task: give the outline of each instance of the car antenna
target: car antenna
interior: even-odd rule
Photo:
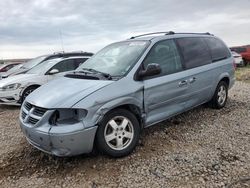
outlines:
[[[62,51],[64,52],[64,46],[62,34],[62,31],[60,29],[60,38]]]

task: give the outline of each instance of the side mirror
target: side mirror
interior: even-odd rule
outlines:
[[[139,79],[141,79],[145,77],[152,76],[160,74],[162,70],[159,64],[151,63],[153,64],[148,64],[145,70],[142,70],[140,71],[138,77],[139,75]]]
[[[49,71],[50,72],[47,74],[52,75],[59,73],[59,70],[57,69],[51,69],[53,70]]]

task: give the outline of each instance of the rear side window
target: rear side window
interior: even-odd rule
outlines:
[[[52,68],[51,67],[51,71],[52,69],[56,69],[60,71],[58,72],[64,72],[71,71],[76,69],[83,63],[88,59],[86,58],[78,58],[76,59],[70,59],[62,61],[57,64]]]
[[[51,67],[51,71],[52,69],[56,69],[60,71],[58,72],[64,72],[69,71],[77,69],[76,68],[75,64],[74,59],[68,59],[70,60],[65,60],[58,63],[52,68]]]
[[[162,70],[160,76],[166,75],[178,72],[182,70],[182,66],[181,59],[176,46],[175,42],[172,40],[167,40],[156,43],[154,46],[153,46],[148,55],[144,61],[143,66],[144,64],[144,68],[146,68],[148,64],[153,64],[151,63],[159,64]]]
[[[203,39],[195,37],[196,38],[181,38],[177,39],[177,42],[180,48],[184,59],[185,65],[186,68],[189,69],[212,63],[211,62],[211,58],[209,50],[207,45]]]
[[[214,62],[225,59],[230,57],[231,55],[228,49],[222,41],[216,38],[205,38],[205,40],[210,49],[212,58],[213,63]]]

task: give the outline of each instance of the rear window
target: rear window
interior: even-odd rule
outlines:
[[[180,48],[184,59],[185,65],[186,68],[189,69],[204,65],[211,63],[211,58],[208,47],[205,42],[202,38],[194,37],[196,38],[181,38],[177,39],[177,42]]]
[[[220,40],[216,38],[205,38],[205,40],[207,44],[210,49],[212,58],[213,63],[214,62],[224,59],[228,58],[232,55],[231,54],[229,50],[224,43]]]
[[[247,52],[247,49],[242,47],[237,47],[239,48],[230,48],[232,52],[233,51],[239,53],[243,53]]]

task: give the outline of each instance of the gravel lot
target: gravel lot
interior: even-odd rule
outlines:
[[[229,100],[226,107],[221,110],[215,110],[202,106],[145,130],[142,135],[140,144],[134,153],[125,158],[119,159],[113,159],[99,154],[93,155],[85,155],[69,158],[58,158],[47,155],[35,149],[28,144],[21,133],[18,123],[18,117],[19,109],[16,107],[10,107],[0,106],[0,187],[115,187],[242,187],[250,187],[250,83],[237,82],[233,89],[230,91]]]

